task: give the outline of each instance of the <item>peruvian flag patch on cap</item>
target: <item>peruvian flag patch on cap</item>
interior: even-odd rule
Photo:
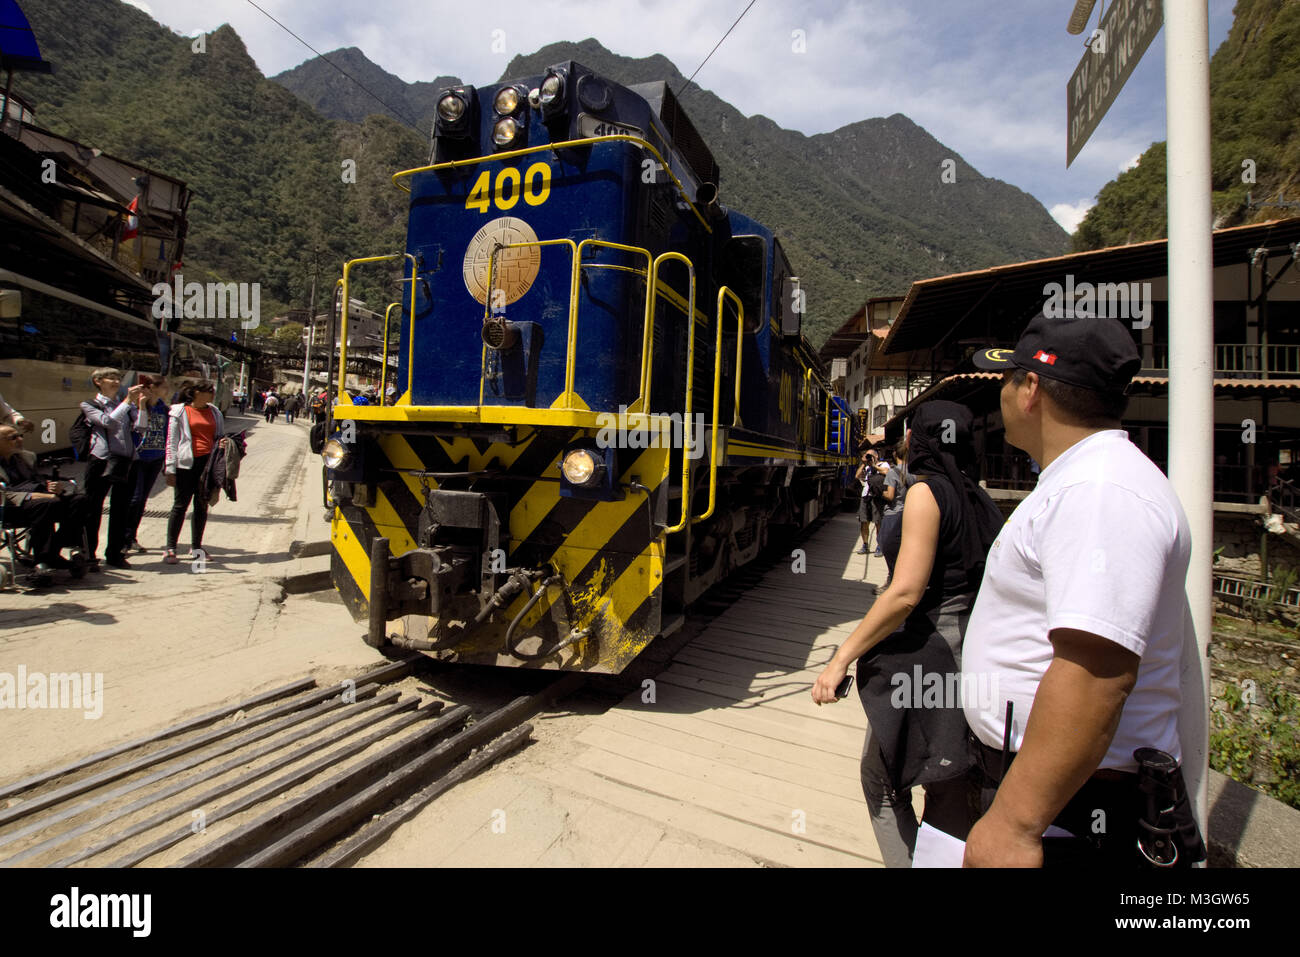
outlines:
[[[1034,359],[1049,365],[1054,365],[1058,356],[1048,353],[1040,349],[1034,356]]]

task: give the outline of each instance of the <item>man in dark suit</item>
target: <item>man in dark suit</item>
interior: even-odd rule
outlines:
[[[38,563],[54,568],[68,568],[71,564],[59,554],[62,547],[81,547],[87,507],[86,495],[76,492],[72,483],[50,479],[38,474],[35,467],[35,454],[22,449],[23,434],[12,425],[0,425],[0,482],[4,482],[4,524],[9,527],[30,529],[31,550]]]

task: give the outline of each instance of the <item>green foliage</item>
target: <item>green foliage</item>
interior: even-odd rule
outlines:
[[[1225,684],[1222,700],[1227,710],[1213,710],[1210,740],[1210,766],[1244,784],[1257,787],[1273,797],[1300,809],[1300,697],[1290,691],[1282,684],[1279,673],[1273,672],[1267,682],[1258,682],[1263,689],[1263,699],[1257,708],[1250,709],[1239,684]],[[1260,754],[1265,757],[1263,765],[1267,770],[1267,780],[1257,781]]]
[[[1248,209],[1247,195],[1257,204],[1284,193],[1288,201],[1300,200],[1300,53],[1300,4],[1292,0],[1237,0],[1233,28],[1211,61],[1212,198],[1216,228],[1286,217],[1294,214],[1277,206]],[[1165,143],[1157,143],[1143,154],[1139,168],[1124,173],[1104,187],[1071,241],[1075,251],[1163,238],[1167,232]],[[1255,183],[1242,181],[1253,168]]]

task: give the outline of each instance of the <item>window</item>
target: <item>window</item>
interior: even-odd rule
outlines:
[[[873,419],[873,431],[877,430],[883,427],[888,417],[888,406],[885,404],[879,404],[874,408]]]

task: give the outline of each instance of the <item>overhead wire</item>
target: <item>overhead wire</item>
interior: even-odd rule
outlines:
[[[318,51],[299,35],[252,0],[245,1],[252,6],[295,39],[319,58],[331,66],[354,83],[372,98],[380,104],[402,123],[422,136],[427,135],[404,112],[394,108],[340,66]]]
[[[695,77],[749,11],[757,0],[749,0],[751,1],[724,34],[718,42],[677,93],[677,99],[682,99]]]

